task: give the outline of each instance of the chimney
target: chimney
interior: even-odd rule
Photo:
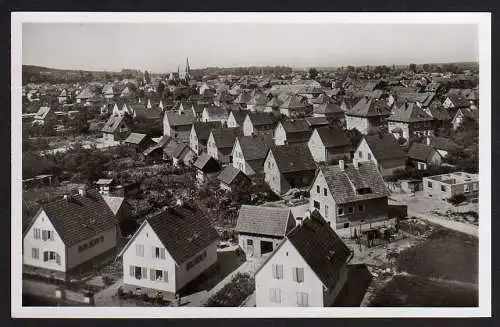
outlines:
[[[340,159],[338,163],[340,170],[344,171],[345,167],[345,165],[344,160]]]

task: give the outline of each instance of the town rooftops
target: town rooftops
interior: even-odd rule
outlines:
[[[256,136],[241,136],[237,137],[239,143],[244,156],[245,160],[249,161],[254,160],[264,160],[266,156],[268,149],[273,145],[273,141],[272,136],[265,135],[263,136],[260,135]]]
[[[341,128],[328,126],[321,126],[323,127],[315,128],[323,144],[326,148],[337,147],[352,147],[351,141],[349,139]]]
[[[390,159],[402,158],[406,158],[406,154],[399,144],[395,137],[391,133],[381,135],[377,134],[373,134],[364,136],[364,138],[377,161],[379,161],[382,165],[384,167],[383,161]]]
[[[219,171],[220,167],[219,163],[212,157],[207,154],[204,151],[197,159],[194,163],[193,166],[198,169],[205,173],[210,173],[214,172]]]
[[[327,94],[322,93],[317,97],[311,100],[311,103],[314,104],[319,104],[332,103],[333,99],[326,95]]]
[[[124,203],[125,202],[125,198],[120,196],[110,196],[104,195],[102,196],[107,205],[109,206],[114,215],[116,215],[117,214]]]
[[[124,143],[139,144],[148,136],[145,134],[132,132],[124,141]]]
[[[309,125],[305,119],[287,119],[283,121],[282,120],[281,124],[286,133],[293,133],[310,132],[310,130]]]
[[[168,120],[168,122],[170,126],[188,126],[192,124],[195,120],[195,117],[191,114],[178,114],[177,112],[171,111],[166,111],[165,114]]]
[[[469,101],[465,96],[454,94],[450,94],[446,97],[453,103],[454,107],[459,108],[466,108],[470,106]]]
[[[313,109],[313,113],[318,114],[326,114],[324,115],[333,114],[342,114],[344,113],[340,106],[332,102],[328,102],[330,103],[324,103]]]
[[[434,98],[435,98],[436,94],[435,92],[424,92],[422,93],[418,93],[417,98],[416,96],[415,102],[417,102],[421,103],[422,107],[428,107]]]
[[[184,204],[182,207],[170,207],[146,218],[145,223],[149,224],[167,251],[173,258],[178,265],[183,263],[219,239],[219,235],[205,215],[199,210]]]
[[[218,180],[226,184],[226,185],[230,185],[240,173],[244,175],[240,170],[231,165],[227,165],[221,172],[217,177]]]
[[[233,116],[235,120],[238,124],[242,124],[245,119],[248,112],[243,110],[232,110],[230,114],[231,115]]]
[[[416,160],[423,162],[430,162],[431,159],[433,155],[436,151],[433,147],[426,144],[414,142],[411,146],[408,152],[408,158]]]
[[[48,203],[42,204],[40,210],[44,211],[50,220],[58,234],[66,246],[70,246],[85,240],[96,235],[101,232],[108,230],[116,226],[117,222],[111,209],[101,195],[97,191],[89,190],[83,195],[66,195],[68,196]]]
[[[247,104],[251,105],[255,105],[264,106],[267,104],[268,100],[266,96],[264,94],[261,93],[254,95],[252,98]]]
[[[228,111],[225,109],[221,107],[213,106],[208,106],[204,108],[204,110],[211,119],[222,119],[224,120],[228,118]]]
[[[452,140],[448,138],[444,137],[430,137],[430,145],[439,150],[450,151],[454,151],[460,149],[460,147]]]
[[[108,133],[114,133],[122,123],[123,121],[124,123],[124,116],[120,115],[111,115],[108,120],[105,124],[101,130],[101,132]]]
[[[226,128],[212,129],[211,134],[212,134],[217,147],[217,148],[221,149],[222,148],[232,148],[234,144],[236,137],[242,135],[242,133],[241,128],[237,127],[233,128]]]
[[[385,197],[389,194],[383,179],[374,163],[369,160],[364,162],[360,162],[356,165],[352,164],[344,164],[343,170],[340,165],[322,166],[319,168],[325,178],[331,193],[337,204],[342,204],[362,200]]]
[[[356,104],[356,105],[346,112],[346,115],[364,117],[386,116],[390,116],[391,112],[390,109],[385,100],[378,99],[366,97],[362,97]]]
[[[281,173],[288,173],[312,170],[316,170],[316,164],[311,154],[307,144],[298,143],[300,144],[293,144],[271,147],[269,151],[271,152]]]
[[[330,124],[330,121],[325,117],[306,117],[305,120],[311,129],[316,127],[328,125]]]
[[[272,207],[246,205],[242,205],[239,212],[237,223],[235,230],[239,233],[257,234],[275,237],[284,237],[289,230],[295,226],[295,221],[291,212],[290,208]]]
[[[114,183],[114,180],[112,179],[101,179],[103,178],[100,179],[96,181],[96,185],[110,185]]]
[[[307,105],[305,102],[304,98],[301,97],[296,95],[291,95],[282,103],[280,107],[283,108],[290,110],[299,109],[305,108]]]
[[[342,240],[315,209],[311,214],[311,218],[306,218],[303,222],[290,231],[286,237],[307,264],[321,281],[327,289],[333,289],[337,284],[340,276],[339,271],[349,260],[351,256],[351,251]],[[284,244],[285,242],[279,243]]]
[[[211,130],[213,129],[220,128],[222,127],[221,122],[217,121],[213,121],[215,122],[194,122],[193,125],[194,130],[199,141],[207,141],[210,135]]]
[[[394,110],[394,112],[391,116],[386,119],[389,121],[395,121],[408,123],[428,121],[432,121],[434,119],[429,115],[415,103],[413,102],[411,103],[405,103],[400,107]]]
[[[250,120],[253,126],[257,126],[272,125],[278,120],[278,117],[270,113],[248,113],[247,116]]]

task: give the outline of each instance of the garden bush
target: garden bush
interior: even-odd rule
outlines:
[[[231,282],[226,285],[218,292],[211,297],[207,302],[206,306],[211,307],[236,307],[241,305],[244,300],[254,292],[255,288],[255,283],[254,278],[247,273],[238,273],[232,278]]]

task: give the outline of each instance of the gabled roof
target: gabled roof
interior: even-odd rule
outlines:
[[[281,173],[287,173],[314,170],[316,169],[316,164],[311,154],[307,144],[298,143],[300,144],[293,144],[271,147],[269,152],[271,152],[276,162],[278,168]]]
[[[306,117],[305,119],[309,126],[311,128],[328,125],[330,124],[330,121],[325,117]]]
[[[280,107],[285,109],[292,110],[302,109],[306,107],[307,107],[307,105],[302,97],[295,95],[291,95],[282,103]]]
[[[86,88],[80,92],[76,98],[78,99],[82,99],[93,98],[96,94],[92,91],[90,87],[88,87]]]
[[[310,128],[309,125],[305,119],[287,119],[280,122],[280,123],[287,134],[292,133],[310,132]]]
[[[199,141],[207,141],[210,135],[211,130],[213,129],[220,128],[222,127],[221,122],[217,121],[213,121],[215,122],[194,122],[192,126],[193,126],[194,130]]]
[[[359,162],[357,168],[352,164],[345,164],[342,171],[339,165],[323,166],[319,168],[325,178],[331,193],[337,204],[349,203],[354,201],[365,200],[376,198],[385,197],[389,194],[383,179],[374,163],[369,160],[364,162]],[[356,190],[369,187],[372,192],[361,194]]]
[[[468,99],[463,96],[454,94],[450,94],[446,97],[453,103],[454,107],[461,108],[466,108],[470,106],[469,101]]]
[[[330,102],[331,103],[324,103],[313,109],[313,113],[318,114],[343,114],[344,112],[340,107],[340,106],[334,103]]]
[[[464,117],[477,121],[479,120],[479,116],[478,111],[475,111],[468,108],[459,108],[455,114],[453,119],[460,113],[462,113]]]
[[[237,139],[241,148],[244,157],[246,161],[265,159],[266,156],[269,149],[273,144],[273,139],[269,136],[238,136]]]
[[[101,132],[110,133],[114,133],[117,129],[124,121],[124,116],[120,115],[111,115],[108,120],[101,130]]]
[[[326,148],[337,147],[352,147],[352,143],[342,129],[337,127],[327,126],[322,126],[324,127],[315,128],[323,144]]]
[[[145,220],[151,227],[162,243],[165,248],[179,266],[216,241],[219,237],[218,233],[204,214],[199,209],[184,206],[182,207],[174,207],[163,210]]]
[[[439,150],[450,151],[454,151],[460,149],[460,148],[455,142],[448,138],[444,137],[430,137],[430,145]]]
[[[246,111],[242,110],[232,110],[231,109],[230,116],[232,115],[237,123],[240,124],[242,124],[246,117],[247,113]]]
[[[429,162],[436,151],[433,147],[426,144],[414,142],[411,146],[408,152],[408,158],[416,160],[423,162]]]
[[[247,233],[278,237],[284,237],[289,230],[295,227],[295,221],[290,208],[257,206],[247,205],[242,205],[239,212],[237,223],[235,230],[239,233]]]
[[[58,234],[66,246],[70,246],[95,236],[99,233],[112,228],[116,226],[117,222],[111,209],[101,195],[97,192],[92,190],[88,190],[85,195],[72,195],[65,199],[62,198],[48,203],[42,204],[40,210],[44,211],[50,220]]]
[[[124,143],[139,144],[148,136],[145,134],[132,132],[124,141]]]
[[[187,144],[181,143],[174,148],[174,149],[172,153],[172,157],[175,158],[181,159],[181,160],[188,154],[192,151]]]
[[[149,109],[144,106],[140,104],[136,105],[132,105],[133,110],[135,114],[136,119],[141,120],[141,119],[152,120],[160,120],[162,116],[162,112],[159,108],[155,107]]]
[[[311,102],[313,104],[323,104],[332,103],[333,99],[326,95],[327,94],[322,93],[317,97],[312,99]]]
[[[249,118],[253,126],[257,126],[270,125],[275,123],[278,119],[278,117],[273,115],[269,113],[253,113],[249,112],[247,115]]]
[[[340,278],[340,270],[347,262],[351,255],[351,251],[342,240],[321,216],[316,210],[311,213],[311,218],[307,218],[299,225],[292,230],[286,237],[304,260],[314,272],[327,289],[333,289],[337,284]]]
[[[408,123],[428,121],[432,121],[434,119],[430,116],[422,109],[415,103],[405,103],[400,107],[395,109],[393,114],[386,119],[389,121],[395,121]]]
[[[282,105],[283,103],[283,102],[279,97],[275,96],[273,96],[266,104],[267,107],[278,107]]]
[[[391,113],[390,109],[385,100],[363,97],[356,104],[356,105],[346,112],[346,115],[365,117],[384,116],[389,116]]]
[[[247,178],[245,174],[238,169],[231,165],[227,165],[221,172],[218,176],[217,179],[227,185],[229,185],[235,180],[237,176],[242,175],[240,176],[245,176],[245,178]]]
[[[417,102],[421,103],[423,107],[428,107],[434,98],[435,98],[436,94],[435,92],[424,92],[422,93],[418,93],[417,97],[415,98],[415,102]]]
[[[198,169],[204,172],[205,173],[209,173],[216,172],[220,170],[220,166],[218,162],[215,159],[204,152],[197,159],[194,163],[193,166]]]
[[[392,134],[388,133],[381,135],[377,134],[367,135],[363,137],[367,143],[376,160],[383,165],[383,161],[391,159],[402,158],[406,158],[406,154],[399,144],[396,138]]]
[[[233,103],[246,104],[251,100],[251,94],[248,92],[242,91],[238,96],[233,102]]]
[[[449,112],[444,108],[440,106],[430,105],[426,110],[427,113],[436,120],[442,121],[446,121],[451,120],[451,118]]]
[[[190,125],[195,121],[195,117],[191,114],[178,114],[177,112],[171,111],[166,111],[165,114],[166,117],[170,126],[186,126]]]
[[[204,111],[206,112],[211,119],[218,119],[227,120],[228,116],[228,111],[225,109],[220,107],[214,106],[208,106],[210,107],[205,107]]]
[[[215,142],[218,149],[225,148],[232,148],[234,144],[236,137],[242,135],[242,131],[240,127],[237,127],[233,128],[226,128],[214,129],[210,132],[213,136]]]

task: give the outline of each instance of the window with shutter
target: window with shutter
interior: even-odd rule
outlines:
[[[168,271],[163,271],[163,278],[164,282],[168,282]]]
[[[40,230],[39,228],[35,228],[34,231],[34,239],[40,239]]]
[[[165,253],[165,248],[161,248],[160,251],[160,255],[161,259],[165,259],[166,258]]]
[[[44,230],[42,232],[42,240],[45,241],[47,240],[47,232],[48,231]]]
[[[141,271],[142,278],[147,279],[147,269],[146,267],[142,267],[142,273]]]
[[[44,251],[44,261],[48,261],[49,259],[49,255],[48,251]]]
[[[59,254],[57,253],[55,254],[56,258],[56,263],[60,265],[61,263],[61,259]]]
[[[134,277],[135,273],[135,267],[131,265],[129,267],[129,273],[130,277]]]
[[[308,294],[303,292],[298,292],[297,295],[297,305],[300,306],[304,307],[308,306]]]
[[[150,269],[150,279],[151,281],[155,281],[155,269]]]
[[[32,248],[32,258],[35,259],[39,259],[39,249],[37,248]]]
[[[144,246],[141,244],[136,244],[136,256],[138,256],[143,257],[144,255]]]
[[[281,290],[277,288],[271,288],[270,291],[270,301],[276,303],[281,303]]]
[[[293,281],[297,282],[299,283],[304,281],[304,269],[302,268],[295,268],[297,267],[293,268]]]

